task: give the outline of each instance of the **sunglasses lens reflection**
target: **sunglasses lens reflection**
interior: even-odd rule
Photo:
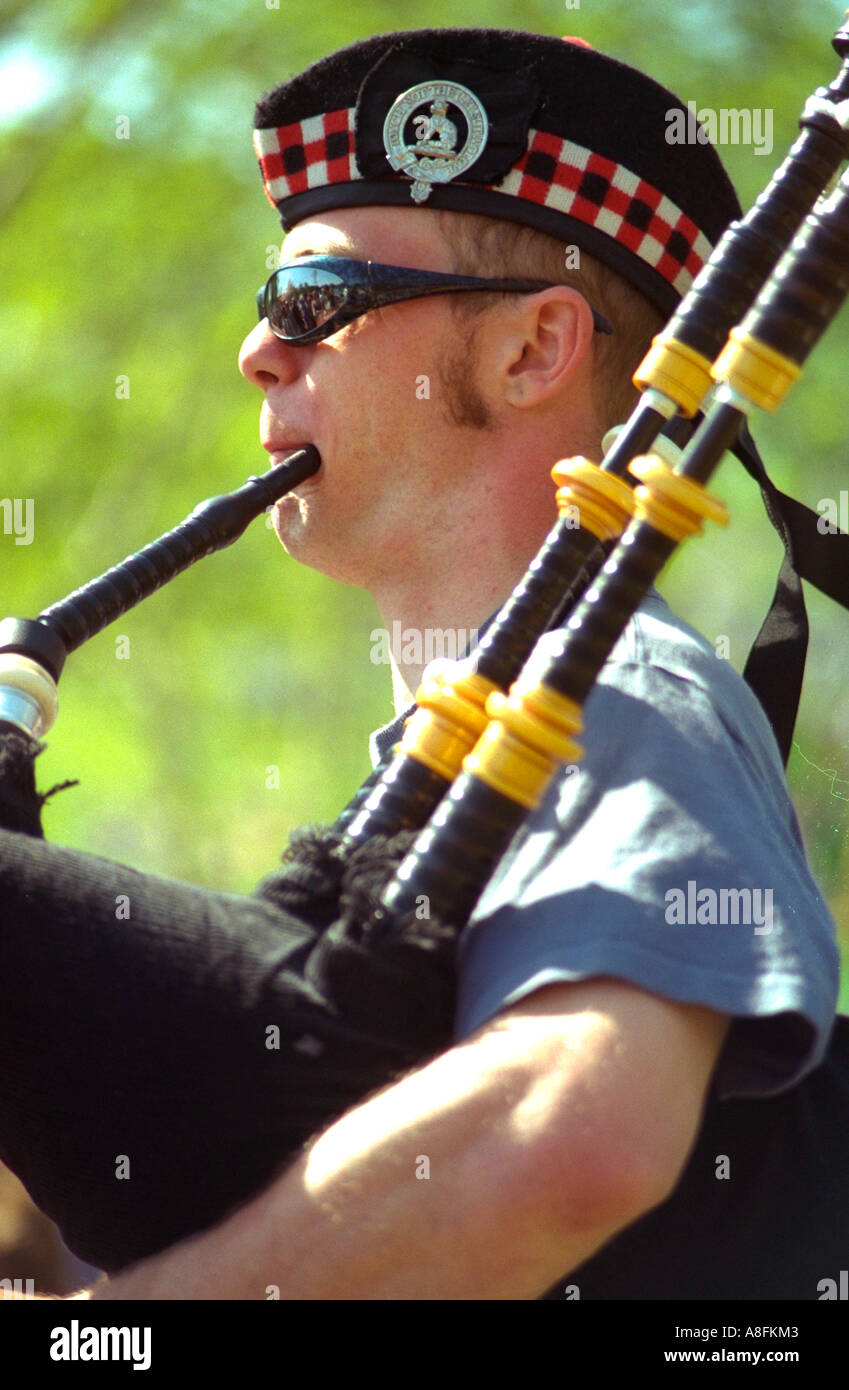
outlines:
[[[269,288],[270,323],[273,330],[278,330],[288,338],[296,339],[325,324],[346,302],[347,288],[342,278],[331,271],[313,267],[292,266],[279,269],[272,277]]]

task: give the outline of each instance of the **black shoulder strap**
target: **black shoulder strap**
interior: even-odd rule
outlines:
[[[803,680],[809,632],[809,628],[801,579],[806,580],[843,607],[849,610],[849,535],[835,529],[824,518],[774,486],[768,475],[748,428],[744,426],[734,452],[760,487],[767,513],[786,549],[773,600],[745,665],[744,676],[760,701],[772,725],[785,765],[789,757]]]

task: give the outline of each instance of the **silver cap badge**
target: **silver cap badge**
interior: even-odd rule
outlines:
[[[413,86],[398,97],[387,114],[383,129],[383,140],[388,160],[392,168],[412,179],[411,198],[419,204],[429,197],[433,183],[446,183],[460,176],[476,161],[485,147],[489,126],[487,115],[481,102],[467,87],[449,81],[434,81]],[[466,118],[467,134],[461,149],[456,148],[459,131],[447,112],[452,105]],[[412,115],[415,134],[415,143],[407,144],[404,137],[405,126]],[[420,106],[428,108],[419,115],[413,115]]]

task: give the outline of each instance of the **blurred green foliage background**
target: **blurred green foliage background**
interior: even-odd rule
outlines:
[[[0,496],[35,499],[35,543],[21,547],[0,530],[0,611],[32,615],[179,521],[200,499],[235,486],[266,464],[257,439],[258,395],[236,372],[237,347],[254,322],[254,294],[281,229],[260,188],[250,140],[254,99],[263,91],[338,46],[387,29],[473,23],[576,35],[655,76],[698,107],[749,107],[774,111],[773,152],[733,145],[721,151],[748,208],[795,138],[802,103],[839,68],[829,42],[844,6],[807,0],[648,0],[632,7],[612,0],[476,0],[471,4],[317,0],[215,0],[6,0],[0,11],[0,327],[2,331]],[[261,520],[235,547],[199,565],[72,656],[62,680],[62,712],[40,764],[41,787],[75,776],[81,785],[56,797],[44,817],[49,838],[163,874],[231,891],[246,891],[272,867],[292,826],[333,818],[367,771],[367,733],[391,716],[389,671],[369,663],[370,631],[379,622],[369,597],[293,565]],[[790,777],[811,860],[844,934],[849,927],[847,615],[808,591],[814,639]],[[774,587],[781,552],[751,481],[729,460],[717,480],[734,516],[729,530],[687,548],[661,586],[674,605],[742,666]],[[755,431],[777,483],[812,505],[849,487],[848,312],[832,328],[778,418],[761,421]],[[129,659],[119,659],[117,637],[129,637]],[[129,378],[129,397],[115,392],[121,376]]]

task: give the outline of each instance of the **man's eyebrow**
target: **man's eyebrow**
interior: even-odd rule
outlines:
[[[331,243],[319,249],[308,247],[301,248],[293,254],[286,254],[286,261],[292,261],[306,256],[317,255],[336,255],[351,258],[350,248],[340,243]],[[285,242],[281,252],[281,258],[285,251]]]

